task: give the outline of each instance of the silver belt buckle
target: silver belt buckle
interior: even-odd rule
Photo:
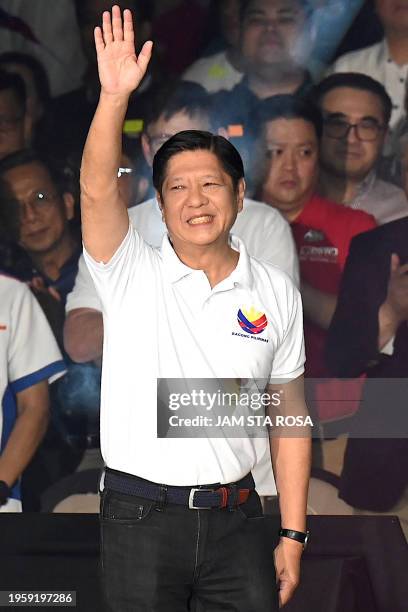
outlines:
[[[212,506],[205,507],[199,506],[194,506],[194,494],[197,492],[206,492],[213,493],[214,491],[215,490],[211,489],[191,488],[189,496],[189,503],[188,505],[189,509],[195,509],[200,510],[211,509],[214,507]]]

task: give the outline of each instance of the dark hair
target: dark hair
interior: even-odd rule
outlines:
[[[109,10],[115,4],[119,5],[122,10],[126,8],[131,8],[136,24],[146,21],[150,21],[153,19],[155,6],[154,5],[154,0],[115,0],[117,1],[106,0],[106,10]],[[88,23],[88,18],[86,0],[75,0],[75,7],[79,24]],[[98,22],[91,25],[97,26]]]
[[[240,179],[244,178],[244,169],[242,160],[240,155],[236,148],[227,140],[223,137],[209,132],[196,130],[187,130],[178,133],[163,144],[156,154],[153,161],[153,184],[156,190],[162,195],[162,189],[166,174],[167,165],[169,161],[173,156],[185,151],[189,151],[206,150],[212,152],[217,158],[221,164],[225,172],[229,175],[232,180],[234,190],[236,190]]]
[[[159,86],[154,89],[149,97],[149,105],[145,115],[144,125],[145,129],[149,125],[155,122],[162,116],[167,120],[180,112],[184,112],[190,117],[201,115],[209,118],[211,123],[211,99],[205,88],[196,83],[188,81],[178,81],[175,83],[169,83]]]
[[[392,103],[391,99],[383,85],[376,80],[365,74],[353,72],[341,72],[330,75],[321,81],[312,91],[312,95],[317,105],[321,106],[322,100],[326,94],[334,89],[344,87],[363,91],[367,91],[375,95],[380,99],[383,109],[385,123],[388,125],[392,111]]]
[[[254,0],[240,0],[240,15],[241,23],[246,15],[247,10],[249,6]],[[303,9],[306,11],[310,11],[311,9],[310,5],[307,0],[297,0],[297,2],[301,7]]]
[[[11,90],[14,94],[21,108],[22,113],[25,114],[26,110],[26,90],[24,82],[21,76],[13,73],[9,73],[3,70],[0,70],[0,91]]]
[[[321,139],[323,127],[323,121],[321,112],[314,104],[309,101],[291,94],[280,94],[265,99],[259,104],[256,114],[256,119],[259,126],[267,122],[282,119],[301,119],[313,125],[318,139]]]
[[[47,73],[42,63],[38,59],[31,55],[21,52],[6,52],[1,54],[0,55],[0,69],[1,69],[9,73],[13,73],[12,69],[7,69],[7,65],[12,63],[21,65],[29,69],[32,74],[36,89],[40,100],[45,108],[49,103],[51,95],[50,94],[50,87]]]
[[[8,155],[0,161],[0,177],[2,177],[7,171],[26,164],[37,163],[43,165],[47,170],[60,195],[66,192],[74,193],[72,182],[72,175],[67,167],[55,160],[42,155],[31,149],[24,149]]]

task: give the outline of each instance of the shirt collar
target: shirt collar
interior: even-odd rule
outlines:
[[[386,39],[385,37],[380,44],[378,50],[378,63],[381,64],[388,61],[394,62],[393,61],[391,57]]]
[[[376,180],[376,174],[375,170],[372,170],[359,185],[357,191],[354,201],[355,201],[362,197],[373,188],[374,184]]]
[[[238,84],[234,87],[234,94],[239,95],[237,94],[243,95],[243,94],[250,98],[255,102],[259,102],[260,100],[256,95],[249,87],[248,81],[248,76],[245,75]],[[313,86],[313,81],[310,73],[308,70],[304,70],[304,76],[303,80],[296,90],[292,94],[301,97],[309,93],[309,92]]]
[[[171,283],[175,283],[187,276],[195,272],[195,270],[184,264],[177,256],[170,241],[168,233],[166,232],[163,237],[160,252],[165,269],[167,278]]]
[[[237,266],[225,281],[230,281],[235,285],[239,285],[246,288],[251,289],[253,288],[254,280],[250,258],[244,243],[237,235],[230,234],[230,243],[231,247],[238,251],[240,255]]]
[[[398,69],[399,71],[403,69],[408,64],[399,65],[394,61],[391,55],[386,38],[384,38],[379,47],[378,52],[378,64],[380,65],[384,64],[388,65],[392,65]]]
[[[251,266],[251,261],[243,241],[236,236],[231,234],[230,237],[230,243],[232,248],[239,252],[240,256],[236,267],[229,276],[220,283],[224,289],[231,288],[240,285],[247,288],[252,289],[254,281]],[[202,271],[193,269],[183,263],[178,257],[171,244],[168,234],[166,233],[163,238],[160,252],[168,280],[172,283],[176,283],[186,276]]]

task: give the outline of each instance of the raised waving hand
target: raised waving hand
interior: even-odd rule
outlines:
[[[147,41],[137,57],[135,49],[135,38],[131,11],[127,8],[123,12],[123,20],[120,8],[116,4],[112,9],[112,13],[104,11],[102,21],[102,27],[96,27],[94,32],[99,74],[102,91],[107,94],[129,96],[138,86],[145,74],[151,57],[153,42]]]

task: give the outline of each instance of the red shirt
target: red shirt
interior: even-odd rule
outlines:
[[[342,274],[348,254],[351,241],[357,234],[373,229],[377,226],[376,222],[373,216],[365,212],[352,209],[314,194],[291,226],[299,257],[301,279],[312,287],[327,293],[337,295],[339,288]],[[310,377],[328,377],[323,358],[326,332],[309,321],[305,320],[306,374]]]

